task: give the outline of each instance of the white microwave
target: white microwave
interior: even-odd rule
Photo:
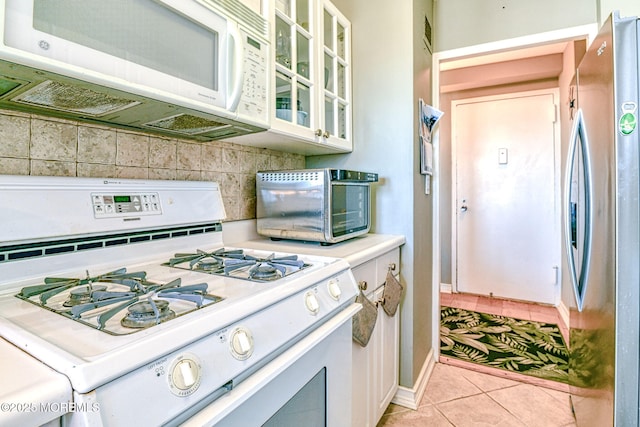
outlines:
[[[75,118],[208,140],[254,132],[268,128],[268,25],[262,16],[235,0],[0,0],[0,107]]]

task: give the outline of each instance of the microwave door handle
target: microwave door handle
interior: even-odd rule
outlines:
[[[235,112],[238,106],[242,92],[243,80],[243,50],[242,37],[238,28],[237,24],[233,23],[228,25],[228,42],[227,46],[228,50],[227,89],[227,110]]]

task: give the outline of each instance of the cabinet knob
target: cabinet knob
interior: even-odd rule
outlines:
[[[322,129],[318,129],[315,131],[315,135],[318,136],[322,136],[323,132]]]
[[[390,263],[389,266],[389,270],[394,271],[396,270],[396,263]]]
[[[360,281],[358,284],[360,290],[364,290],[363,291],[367,289],[368,285],[366,281]]]
[[[321,135],[325,138],[329,138],[330,136],[330,132],[325,130],[323,134]]]

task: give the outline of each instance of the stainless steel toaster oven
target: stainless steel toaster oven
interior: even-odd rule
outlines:
[[[339,242],[368,232],[371,225],[371,217],[370,206],[371,202],[370,183],[378,181],[378,175],[374,173],[325,168],[321,169],[293,170],[269,172],[258,172],[256,178],[257,204],[257,233],[275,239],[289,239],[310,241],[328,244]]]

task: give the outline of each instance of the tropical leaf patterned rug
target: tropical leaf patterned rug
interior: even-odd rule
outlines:
[[[441,310],[440,338],[441,342],[441,354],[452,358],[549,380],[567,383],[568,375],[568,351],[560,331],[557,325],[476,312],[443,306]]]

